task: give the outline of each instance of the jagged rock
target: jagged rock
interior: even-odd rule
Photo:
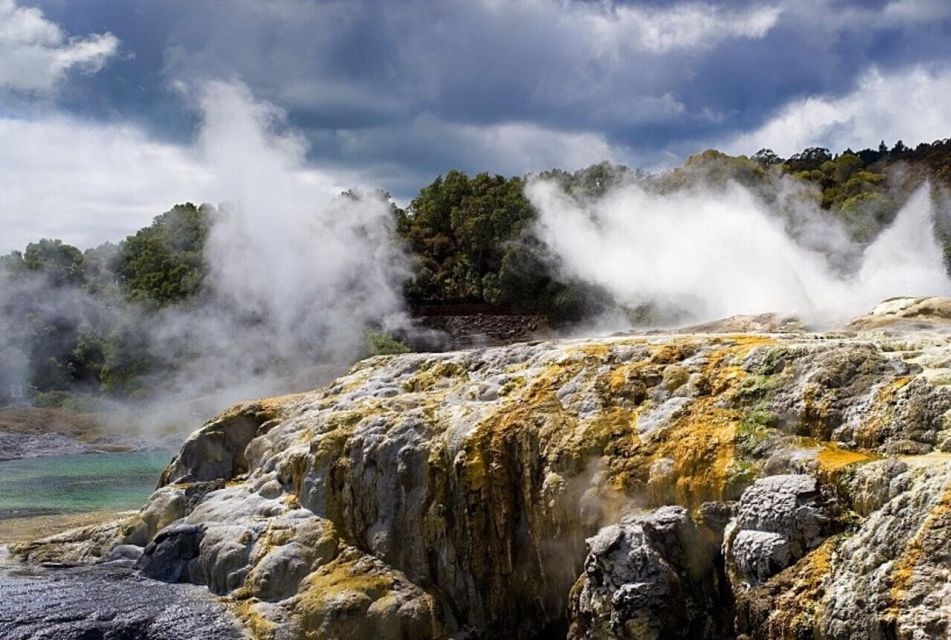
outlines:
[[[366,555],[353,548],[346,548],[332,561],[311,574],[303,583],[299,592],[287,606],[296,613],[296,623],[299,629],[315,637],[348,639],[378,638],[382,640],[398,640],[403,639],[426,640],[447,637],[445,623],[453,625],[448,613],[440,613],[435,598],[375,557]]]
[[[840,442],[850,447],[859,447],[894,454],[923,454],[933,449],[947,427],[944,416],[951,412],[951,388],[929,384],[925,376],[914,377],[922,372],[919,366],[873,344],[842,342],[817,349],[811,346],[771,346],[754,353],[745,365],[751,373],[757,374],[759,387],[749,383],[745,392],[764,399],[763,408],[771,414],[782,429],[796,435]]]
[[[951,529],[951,467],[943,463],[908,469],[895,477],[902,480],[903,490],[875,510],[849,533],[833,536],[792,566],[766,582],[742,594],[738,601],[738,629],[754,640],[770,640],[782,638],[813,638],[817,640],[871,640],[946,638],[951,632],[951,556],[947,537]]]
[[[144,546],[155,537],[156,533],[170,524],[188,515],[207,494],[224,486],[224,481],[218,480],[159,487],[150,497],[140,512],[122,521],[120,529],[122,543]]]
[[[935,468],[929,468],[920,473],[910,488],[900,493],[870,515],[855,534],[842,540],[835,550],[826,582],[827,593],[821,604],[823,612],[816,622],[822,636],[855,640],[862,638],[880,639],[893,638],[946,638],[951,632],[951,545],[948,537],[951,532],[951,467],[945,464]]]
[[[755,585],[765,581],[820,544],[830,532],[832,522],[827,505],[822,505],[816,479],[808,475],[777,475],[758,480],[742,494],[736,509],[736,514],[727,527],[724,536],[723,554],[726,558],[729,573],[735,584]]]
[[[712,542],[714,548],[721,549],[724,532],[733,514],[735,506],[733,503],[713,502],[705,502],[697,509],[696,522],[701,532],[707,535]]]
[[[13,544],[10,549],[13,554],[26,561],[38,564],[53,564],[66,565],[96,562],[108,557],[113,547],[122,542],[121,529],[121,522],[108,522],[104,524],[81,527],[51,536],[24,543]]]
[[[588,553],[584,565],[584,571],[572,589],[570,606],[571,624],[568,636],[571,640],[616,638],[633,639],[719,637],[726,633],[711,606],[717,600],[717,577],[711,563],[712,550],[683,507],[661,507],[649,515],[624,517],[618,524],[604,528],[587,541]]]
[[[918,326],[922,324],[929,325],[951,325],[951,298],[943,297],[897,297],[882,302],[870,313],[855,319],[850,322],[847,328],[861,330],[880,329],[885,327]]]
[[[253,567],[247,579],[248,588],[256,597],[266,601],[278,601],[294,595],[303,579],[315,569],[331,561],[338,553],[339,539],[330,522],[312,517],[307,517],[302,513],[289,515],[272,521],[254,548],[249,562]]]
[[[770,313],[753,315],[737,315],[707,323],[686,327],[680,332],[689,333],[783,333],[804,331],[804,327],[798,318]]]
[[[858,514],[862,516],[870,515],[899,494],[908,489],[912,479],[908,473],[908,464],[900,460],[886,459],[856,466],[842,480],[849,486],[846,494],[850,502],[850,507]]]
[[[687,383],[690,375],[689,371],[684,367],[677,365],[668,365],[664,370],[661,384],[665,390],[672,393]]]

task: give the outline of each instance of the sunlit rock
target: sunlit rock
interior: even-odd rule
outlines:
[[[875,311],[873,323],[855,323],[845,332],[816,334],[761,321],[756,333],[658,333],[535,343],[440,354],[371,357],[320,391],[236,406],[192,435],[142,512],[110,527],[14,548],[23,557],[86,562],[105,559],[121,544],[143,548],[141,566],[165,567],[167,579],[188,579],[224,596],[258,638],[522,638],[551,637],[602,638],[720,637],[785,638],[944,637],[951,617],[949,538],[951,395],[951,328],[944,299],[918,299]]]

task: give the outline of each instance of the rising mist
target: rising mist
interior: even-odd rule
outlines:
[[[151,361],[168,364],[143,380],[144,398],[109,407],[124,432],[137,425],[149,431],[175,425],[190,427],[234,402],[267,395],[313,388],[344,372],[363,350],[367,327],[391,330],[406,324],[401,288],[410,264],[396,238],[393,205],[383,193],[367,189],[347,189],[338,178],[307,168],[305,139],[288,127],[282,110],[254,98],[242,83],[210,82],[195,91],[202,122],[193,147],[208,172],[195,178],[195,192],[215,204],[205,250],[207,273],[200,297],[192,304],[155,307],[118,300],[106,308],[89,293],[71,286],[55,286],[41,277],[27,277],[0,292],[0,350],[5,356],[5,376],[25,386],[25,355],[19,348],[17,313],[28,303],[50,323],[70,322],[92,331],[123,325],[142,338],[140,349]],[[189,194],[169,194],[171,200]]]
[[[792,314],[816,325],[830,325],[867,311],[884,298],[900,295],[939,295],[951,293],[951,285],[934,232],[935,208],[928,185],[920,187],[899,211],[893,223],[865,248],[852,241],[839,223],[822,212],[787,182],[779,186],[783,212],[772,210],[758,195],[734,182],[722,188],[693,186],[663,195],[633,181],[616,187],[597,199],[579,199],[565,193],[555,181],[538,179],[530,182],[525,191],[540,215],[534,232],[553,250],[564,273],[604,288],[624,307],[652,306],[676,322],[707,321],[732,315],[772,312]]]

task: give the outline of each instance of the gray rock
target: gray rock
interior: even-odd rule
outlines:
[[[736,571],[748,581],[755,583],[763,582],[791,564],[792,556],[788,539],[784,535],[778,533],[756,530],[741,530],[732,538],[731,556]]]
[[[848,495],[851,508],[862,516],[866,516],[874,512],[902,492],[908,489],[911,483],[911,477],[907,472],[909,468],[906,462],[898,460],[887,459],[856,466],[844,480],[848,487]]]
[[[727,527],[724,535],[723,552],[727,561],[728,571],[736,586],[741,584],[754,585],[761,583],[802,557],[829,535],[832,523],[827,506],[821,500],[816,480],[808,475],[778,475],[759,479],[743,493],[736,508],[736,514]]]
[[[106,561],[112,562],[121,561],[130,561],[135,562],[139,560],[143,553],[143,548],[135,545],[125,544],[118,545],[112,549],[106,559]]]
[[[570,604],[571,625],[568,636],[572,640],[618,638],[673,638],[718,637],[728,631],[723,620],[717,620],[708,600],[716,594],[716,581],[707,547],[686,510],[681,507],[660,507],[649,515],[623,518],[618,524],[604,528],[587,541],[588,551],[583,572],[572,590]],[[706,567],[705,571],[693,571],[697,567]]]
[[[228,480],[248,470],[249,466],[245,451],[248,445],[255,437],[264,433],[273,425],[273,414],[256,402],[238,407],[206,424],[187,439],[179,454],[162,473],[161,484],[203,481]]]
[[[168,584],[141,577],[128,567],[110,563],[97,565],[55,570],[0,570],[0,638],[8,640],[239,640],[246,638],[238,622],[224,604],[220,603],[202,587],[184,584]]]
[[[325,390],[238,407],[203,427],[165,474],[163,486],[138,516],[96,548],[157,538],[140,560],[167,578],[193,580],[227,596],[255,625],[283,638],[435,638],[470,633],[475,637],[536,638],[562,632],[570,621],[573,638],[730,638],[745,594],[756,592],[741,630],[755,639],[872,637],[891,622],[911,639],[946,632],[948,580],[943,485],[911,489],[923,467],[943,464],[941,454],[931,453],[945,397],[927,367],[945,368],[951,348],[942,336],[915,336],[912,348],[838,336],[758,336],[754,339],[658,335],[574,340],[441,355],[413,354],[364,360]],[[819,454],[830,449],[829,438],[897,456],[928,450],[928,454],[876,468],[858,455],[820,469]],[[863,544],[855,547],[829,539],[842,515],[809,475],[820,474],[828,490],[836,489]],[[678,502],[699,514],[695,522],[678,506],[623,520],[620,515],[655,502]],[[766,478],[750,487],[737,504],[702,501],[731,499],[763,472],[793,474]],[[743,430],[743,416],[752,410],[770,413],[758,428]],[[175,521],[205,528],[159,534]],[[662,386],[667,367],[671,385],[681,383],[672,394]]]
[[[147,577],[170,583],[189,581],[189,571],[193,560],[198,557],[204,528],[202,525],[179,523],[167,527],[159,532],[153,541],[146,546],[136,565]]]
[[[824,440],[831,440],[894,454],[920,454],[931,450],[938,443],[944,416],[951,408],[951,388],[932,385],[920,376],[907,384],[902,384],[902,378],[920,371],[920,367],[884,352],[874,344],[843,344],[824,349],[779,347],[756,354],[746,365],[748,369],[771,376],[775,393],[771,394],[767,407],[770,412],[781,417],[786,429],[796,434]],[[871,410],[877,405],[880,419],[872,420]],[[882,403],[882,394],[890,400]]]
[[[85,443],[58,433],[9,433],[0,431],[0,461],[36,457],[64,455],[70,455],[95,452],[95,448]]]
[[[921,472],[910,486],[871,514],[854,534],[845,538],[837,548],[825,598],[821,604],[825,612],[817,625],[824,637],[846,640],[904,638],[913,640],[950,637],[951,631],[951,547],[947,541],[951,527],[951,467],[944,465]]]

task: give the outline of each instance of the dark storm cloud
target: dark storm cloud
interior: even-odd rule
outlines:
[[[97,74],[70,74],[56,97],[60,109],[104,120],[133,121],[161,139],[180,142],[189,139],[197,122],[186,95],[201,81],[214,78],[241,79],[257,95],[287,110],[291,124],[304,130],[312,142],[311,159],[316,165],[347,168],[405,197],[434,175],[453,167],[516,173],[606,157],[646,166],[678,161],[683,155],[762,127],[790,104],[814,95],[830,98],[850,94],[868,72],[942,64],[950,57],[951,5],[943,0],[842,1],[828,0],[618,2],[569,0],[441,2],[369,0],[305,2],[301,0],[164,0],[47,0],[33,3],[70,34],[112,32],[121,42],[116,56]]]
[[[145,110],[161,120],[165,102],[181,105],[166,85],[174,78],[238,76],[264,96],[291,110],[292,119],[313,129],[344,129],[400,123],[423,111],[446,121],[473,124],[526,121],[560,129],[601,131],[612,141],[648,146],[671,143],[698,131],[742,129],[761,120],[792,97],[848,90],[857,75],[871,64],[898,65],[947,56],[948,12],[937,2],[890,2],[841,2],[728,2],[711,4],[672,2],[655,3],[507,2],[401,2],[371,1],[317,2],[240,0],[226,3],[204,1],[146,2],[84,0],[42,4],[48,16],[74,32],[109,30],[121,39],[126,56],[89,83],[85,95],[79,87],[64,96],[70,106],[102,113]],[[673,42],[649,44],[649,31],[638,26],[652,21]],[[758,19],[762,22],[745,32],[740,23]]]

